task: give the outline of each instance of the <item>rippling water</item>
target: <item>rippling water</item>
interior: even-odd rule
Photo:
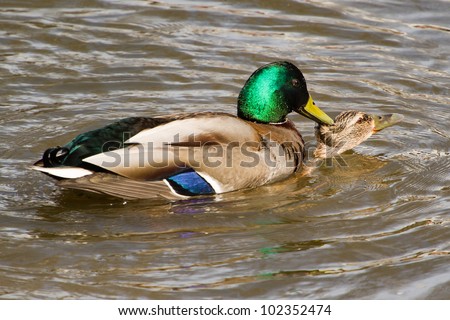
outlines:
[[[0,172],[0,298],[291,298],[450,299],[449,221],[450,201],[449,100],[450,2],[442,0],[324,1],[113,1],[7,1],[0,3],[0,146],[2,157]],[[260,65],[283,58],[295,62],[304,73],[316,102],[332,116],[352,108],[381,114],[395,112],[405,115],[403,123],[382,132],[343,157],[347,166],[323,166],[308,176],[297,176],[275,185],[209,198],[172,202],[126,201],[57,188],[52,180],[27,168],[47,147],[64,143],[79,133],[123,117],[209,110],[235,112],[236,95],[249,75]],[[295,114],[291,116],[307,141],[313,142],[313,123]]]

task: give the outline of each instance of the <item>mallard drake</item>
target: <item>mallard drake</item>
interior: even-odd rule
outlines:
[[[64,146],[47,149],[40,160],[32,168],[59,180],[61,186],[117,196],[125,199],[163,197],[170,198],[223,193],[245,188],[252,188],[284,179],[300,169],[304,154],[304,142],[293,122],[286,118],[289,113],[294,111],[321,124],[332,125],[334,121],[316,106],[308,91],[303,73],[293,64],[284,60],[262,66],[251,75],[240,92],[237,103],[237,116],[221,112],[204,112],[151,117],[134,117],[123,119],[99,129],[80,134]]]

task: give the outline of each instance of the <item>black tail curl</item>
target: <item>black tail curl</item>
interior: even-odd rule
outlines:
[[[58,146],[56,147],[47,149],[44,153],[42,159],[44,167],[54,167],[61,166],[64,159],[67,154],[68,154],[69,150],[68,148]]]

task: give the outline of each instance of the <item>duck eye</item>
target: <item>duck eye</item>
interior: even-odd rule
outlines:
[[[298,87],[300,83],[298,79],[292,79],[292,84],[294,87]]]

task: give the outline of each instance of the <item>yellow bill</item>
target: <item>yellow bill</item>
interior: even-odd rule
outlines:
[[[310,95],[307,104],[302,108],[297,111],[297,112],[310,119],[320,124],[324,124],[331,125],[334,123],[333,119],[331,118],[324,112],[318,107],[315,104],[311,96]]]

